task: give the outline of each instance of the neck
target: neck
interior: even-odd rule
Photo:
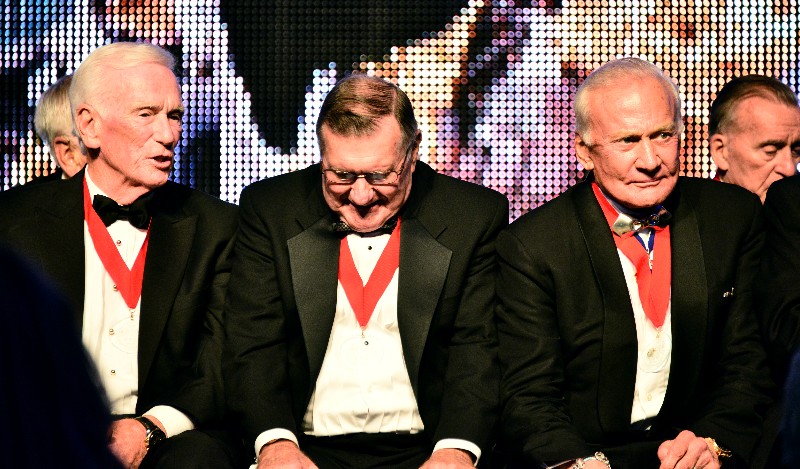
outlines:
[[[150,188],[140,185],[131,185],[126,178],[110,168],[95,164],[88,163],[86,171],[94,184],[106,195],[120,205],[129,205],[146,193],[150,192]]]

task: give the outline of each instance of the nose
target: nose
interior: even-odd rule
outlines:
[[[640,153],[637,159],[637,167],[642,170],[647,171],[654,171],[659,167],[661,163],[660,159],[656,153],[656,150],[652,141],[650,138],[643,138],[640,142]]]
[[[374,188],[363,178],[358,178],[352,185],[349,192],[349,199],[352,204],[359,206],[366,206],[372,202]]]
[[[774,172],[784,177],[794,176],[797,172],[798,158],[794,156],[792,149],[787,146],[780,151],[778,156],[775,157],[780,159],[776,164]]]
[[[154,121],[153,126],[154,139],[166,147],[171,148],[177,143],[179,136],[181,123],[168,116],[165,114],[159,114]]]

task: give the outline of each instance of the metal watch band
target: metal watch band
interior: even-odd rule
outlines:
[[[585,458],[578,458],[575,462],[570,469],[584,469],[585,463],[592,460],[596,460],[606,465],[610,469],[611,469],[611,465],[609,459],[601,452],[597,452],[593,455]]]

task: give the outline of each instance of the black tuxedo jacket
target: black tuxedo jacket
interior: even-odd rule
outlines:
[[[614,467],[658,467],[656,449],[661,442],[675,437],[681,429],[688,429],[700,436],[713,438],[746,460],[760,431],[759,411],[768,404],[769,379],[752,304],[752,288],[762,242],[760,205],[756,197],[736,186],[682,177],[665,205],[673,215],[670,224],[672,255],[671,309],[672,319],[672,360],[665,402],[648,433],[629,430],[637,364],[637,339],[633,312],[616,246],[589,182],[580,183],[552,201],[520,218],[498,237],[499,278],[498,283],[498,326],[504,407],[501,425],[507,445],[521,461],[557,462],[605,451]]]
[[[152,222],[142,290],[138,356],[139,366],[139,392],[136,412],[140,414],[155,405],[170,405],[184,412],[198,425],[219,418],[224,408],[221,385],[222,308],[230,269],[230,257],[236,225],[236,207],[195,190],[169,182],[156,190],[152,210]],[[81,325],[85,290],[83,176],[83,171],[71,179],[9,190],[0,194],[0,240],[7,243],[29,258],[63,290],[76,313],[76,322]]]
[[[241,195],[240,229],[226,311],[228,341],[224,371],[228,407],[250,443],[262,432],[274,428],[286,428],[301,436],[302,421],[324,358],[335,313],[340,236],[332,232],[333,215],[323,199],[319,164],[251,185]],[[405,361],[425,429],[432,443],[443,438],[463,438],[485,449],[496,420],[499,373],[496,364],[496,338],[493,320],[495,260],[494,238],[508,220],[508,201],[501,195],[482,187],[440,175],[423,163],[417,163],[409,198],[401,211],[402,223],[399,276],[398,317]]]
[[[770,186],[764,206],[766,240],[761,266],[761,281],[756,284],[756,292],[765,339],[772,359],[776,378],[782,383],[786,376],[788,362],[793,353],[800,345],[800,257],[797,252],[800,247],[800,177],[794,176],[774,183]]]

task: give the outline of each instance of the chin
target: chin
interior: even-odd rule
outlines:
[[[358,232],[368,232],[373,231],[381,227],[389,217],[383,217],[379,214],[370,214],[366,217],[362,217],[351,213],[342,217],[352,229]]]

